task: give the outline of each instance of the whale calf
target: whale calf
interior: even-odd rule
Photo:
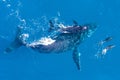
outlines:
[[[17,30],[16,35],[14,40],[10,45],[10,46],[5,49],[5,52],[8,53],[22,46],[30,47],[32,49],[40,53],[46,54],[55,53],[60,53],[71,50],[73,51],[72,54],[74,62],[76,65],[78,70],[80,70],[80,52],[78,51],[78,47],[82,41],[86,38],[91,36],[95,31],[97,27],[98,26],[94,24],[90,24],[78,25],[79,24],[75,21],[73,21],[74,25],[70,26],[65,26],[60,28],[56,30],[57,32],[57,34],[52,36],[43,37],[36,41],[30,42],[32,43],[27,43],[26,39],[29,37],[29,34],[26,34],[21,32],[22,28],[20,27],[17,28]],[[55,31],[54,25],[51,20],[49,23],[50,23],[50,28],[49,30],[50,32]]]

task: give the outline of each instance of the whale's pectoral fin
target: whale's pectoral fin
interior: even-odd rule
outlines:
[[[76,65],[78,70],[80,70],[80,55],[81,55],[78,51],[76,47],[73,51],[72,57],[73,57],[74,62]]]
[[[74,23],[73,27],[77,27],[78,25],[77,21],[73,20],[73,25]]]
[[[53,29],[54,31],[54,25],[52,21],[53,20],[49,20],[49,24],[50,26],[49,31],[50,33]]]

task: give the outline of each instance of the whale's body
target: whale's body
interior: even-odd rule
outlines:
[[[31,45],[30,43],[30,45],[32,49],[36,50],[41,53],[59,53],[64,52],[68,50],[72,50],[76,45],[77,47],[77,43],[80,42],[79,38],[80,37],[74,34],[69,33],[71,34],[67,33],[69,34],[64,33],[66,34],[61,34],[56,38],[55,39],[53,38],[51,39],[55,41],[54,42],[50,44],[46,45],[42,44],[39,44],[35,46],[36,45]]]
[[[73,59],[76,64],[78,69],[80,69],[80,52],[79,54],[77,47],[78,49],[79,44],[87,37],[91,37],[89,36],[95,31],[96,27],[96,25],[88,24],[86,24],[82,26],[72,26],[59,29],[58,32],[60,34],[57,34],[51,37],[50,36],[45,38],[41,38],[40,40],[32,42],[33,43],[29,43],[25,42],[25,34],[23,33],[21,33],[20,29],[18,29],[16,37],[14,41],[12,42],[14,43],[11,43],[10,47],[6,48],[5,52],[6,50],[6,52],[10,52],[17,48],[18,48],[23,45],[24,46],[26,46],[32,48],[34,50],[39,52],[40,53],[46,53],[44,54],[49,53],[47,54],[54,53],[61,53],[69,50],[73,50]]]
[[[30,45],[32,49],[36,50],[41,53],[52,53],[50,52],[55,53],[59,53],[64,52],[68,50],[72,50],[76,47],[81,43],[82,40],[83,42],[83,35],[85,38],[85,34],[82,33],[85,33],[85,30],[82,30],[83,27],[78,27],[80,26],[76,27],[69,27],[62,29],[62,30],[56,37],[56,35],[51,38],[54,42],[50,44],[47,45],[43,44],[35,44],[37,45],[33,44],[35,45],[28,44]],[[39,43],[39,42],[40,41],[36,42]]]

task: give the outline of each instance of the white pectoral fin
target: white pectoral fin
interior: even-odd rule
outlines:
[[[81,55],[77,50],[76,48],[73,52],[73,55],[72,55],[74,62],[76,65],[78,70],[80,70],[80,55]]]

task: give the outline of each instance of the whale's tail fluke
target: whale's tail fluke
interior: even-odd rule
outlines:
[[[18,48],[22,46],[22,44],[21,43],[16,40],[18,39],[16,39],[9,45],[10,46],[5,49],[5,53],[9,53]]]
[[[16,35],[14,41],[9,45],[10,46],[5,49],[5,53],[9,53],[18,48],[22,46],[22,45],[26,45],[25,44],[23,41],[23,37],[21,32],[22,28],[21,27],[17,27]]]

